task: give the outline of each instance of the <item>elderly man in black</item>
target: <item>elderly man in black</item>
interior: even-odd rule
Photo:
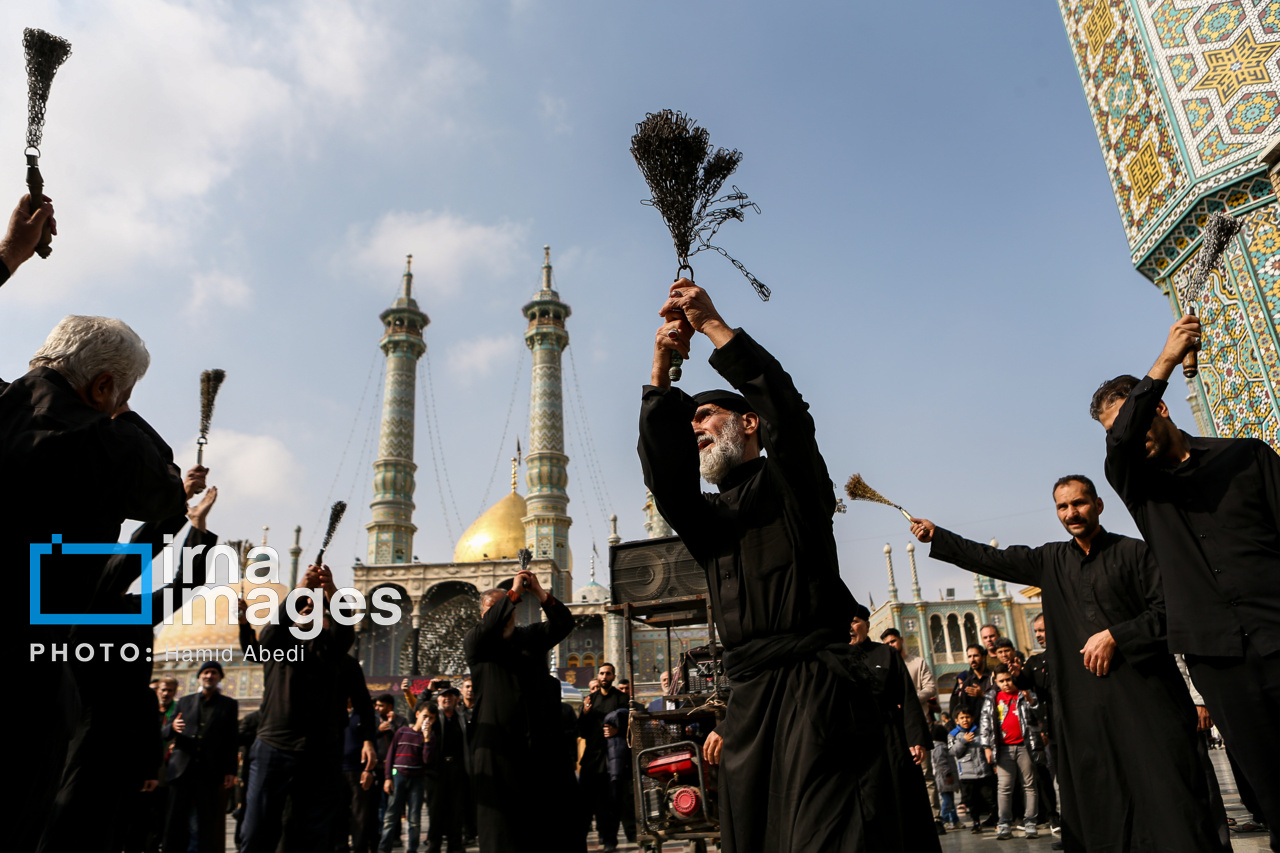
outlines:
[[[1065,850],[1182,851],[1189,853],[1229,849],[1227,839],[1220,837],[1197,747],[1195,710],[1165,638],[1165,607],[1157,565],[1145,543],[1105,531],[1098,520],[1104,506],[1092,482],[1084,475],[1070,475],[1055,482],[1053,495],[1059,519],[1073,539],[1032,548],[1017,545],[1004,550],[967,540],[924,519],[912,519],[912,532],[922,542],[932,543],[930,556],[983,575],[1040,587],[1046,616],[1047,648],[1056,684],[1052,739],[1062,747],[1056,759]]]
[[[1259,438],[1207,438],[1190,435],[1176,428],[1162,399],[1168,380],[1188,351],[1197,348],[1202,328],[1196,317],[1188,315],[1173,323],[1159,358],[1143,379],[1123,375],[1101,385],[1093,397],[1090,412],[1107,430],[1106,475],[1125,503],[1160,564],[1168,610],[1168,634],[1170,651],[1184,654],[1192,678],[1256,794],[1272,833],[1272,850],[1280,850],[1280,783],[1273,758],[1280,753],[1280,584],[1280,456]]]
[[[197,833],[196,849],[201,853],[223,853],[225,817],[222,811],[221,791],[236,784],[238,726],[238,702],[220,693],[218,686],[224,675],[221,663],[211,660],[202,664],[197,675],[201,690],[178,699],[178,710],[172,722],[161,731],[162,740],[174,739],[174,747],[167,766],[167,777],[172,789],[164,839],[165,849],[188,851],[190,818],[194,809],[196,815]]]
[[[903,797],[890,770],[891,757],[882,736],[884,721],[864,652],[846,642],[856,602],[840,578],[832,525],[836,501],[808,407],[779,363],[746,333],[727,326],[704,291],[683,278],[675,283],[659,313],[665,321],[656,334],[651,383],[642,390],[639,449],[645,479],[662,513],[706,572],[716,625],[726,650],[724,660],[734,687],[725,719],[705,745],[710,761],[722,750],[720,789],[722,843],[726,851],[882,851],[938,849],[935,835],[930,846],[908,846],[900,827],[916,819],[926,795],[919,771],[910,774],[919,793]],[[686,356],[693,332],[703,333],[716,348],[709,361],[740,393],[710,390],[692,398],[670,385],[668,371],[673,351]],[[720,492],[702,494],[699,473]]]
[[[473,786],[477,803],[480,849],[490,853],[570,853],[585,850],[576,810],[565,806],[576,802],[571,764],[565,762],[559,681],[548,674],[548,653],[571,633],[575,622],[569,609],[545,590],[532,572],[517,572],[509,590],[493,589],[481,595],[481,620],[464,637],[464,649],[471,673],[476,707],[469,733],[472,750]],[[516,607],[526,589],[538,598],[546,620],[526,626],[516,626]]]
[[[140,337],[122,321],[99,317],[66,316],[54,329],[30,361],[30,372],[11,383],[0,381],[0,506],[0,565],[11,566],[15,601],[39,603],[41,613],[69,614],[102,612],[119,606],[120,597],[140,570],[140,561],[133,559],[120,571],[108,571],[109,554],[65,555],[53,542],[56,535],[64,543],[116,543],[125,518],[156,523],[187,514],[186,498],[204,488],[204,469],[194,469],[188,492],[167,443],[127,404],[135,384],[145,373],[151,359]],[[82,729],[92,721],[80,705],[85,692],[78,684],[90,669],[52,658],[54,650],[69,642],[69,626],[34,624],[24,617],[5,653],[25,682],[46,685],[56,692],[57,715],[47,721],[43,736],[29,746],[28,771],[16,809],[22,814],[20,846],[31,850],[48,817],[73,729]],[[39,559],[41,587],[32,598],[28,568],[33,543],[53,550]]]

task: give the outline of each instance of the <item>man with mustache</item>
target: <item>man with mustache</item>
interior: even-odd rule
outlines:
[[[1046,619],[1047,649],[1055,680],[1052,739],[1059,747],[1056,765],[1060,794],[1064,850],[1149,850],[1197,852],[1230,849],[1228,841],[1219,834],[1210,792],[1196,750],[1196,711],[1165,640],[1165,609],[1159,570],[1145,542],[1104,531],[1098,520],[1104,506],[1091,479],[1071,474],[1054,483],[1053,495],[1058,517],[1073,538],[1036,547],[1014,546],[1002,550],[965,539],[922,518],[912,519],[912,532],[921,542],[932,543],[930,556],[978,573],[1017,583],[1040,586]]]
[[[1280,851],[1280,786],[1272,758],[1280,753],[1280,735],[1274,723],[1280,714],[1280,456],[1260,438],[1216,438],[1192,436],[1175,427],[1163,398],[1169,378],[1188,352],[1198,348],[1202,328],[1196,316],[1186,315],[1172,325],[1161,353],[1145,377],[1120,376],[1102,384],[1094,394],[1089,413],[1107,430],[1106,474],[1161,564],[1167,607],[1170,651],[1184,655],[1190,674],[1256,795],[1271,831],[1271,850]],[[1253,430],[1241,412],[1238,430]]]
[[[886,748],[884,712],[874,690],[876,676],[865,649],[848,644],[850,615],[859,607],[840,577],[832,524],[837,502],[807,405],[778,361],[742,330],[726,325],[705,291],[680,278],[659,312],[665,321],[656,334],[650,385],[643,388],[639,448],[645,479],[659,510],[706,572],[713,613],[732,687],[726,716],[703,750],[708,763],[720,763],[721,845],[727,853],[939,850],[922,778],[905,749]],[[709,362],[739,393],[720,389],[690,396],[671,386],[668,374],[672,353],[687,355],[692,334],[703,333],[716,348]],[[719,488],[716,494],[702,494],[698,475]]]

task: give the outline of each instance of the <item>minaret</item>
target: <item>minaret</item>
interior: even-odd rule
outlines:
[[[564,324],[571,312],[553,288],[549,246],[545,246],[541,288],[521,310],[528,321],[524,339],[532,354],[529,448],[525,458],[527,485],[526,545],[538,559],[553,559],[560,570],[566,573],[570,569],[568,531],[572,521],[567,512],[567,456],[564,452],[563,403],[561,357],[570,340]],[[566,601],[571,590],[553,588],[550,593]]]
[[[289,589],[291,590],[297,586],[299,562],[302,551],[300,543],[300,537],[302,529],[300,525],[295,527],[295,538],[294,543],[290,550],[290,555],[291,559],[290,566]]]
[[[646,502],[644,509],[646,519],[644,526],[649,538],[661,538],[675,535],[673,530],[665,519],[658,511],[651,491],[646,490]]]
[[[413,553],[412,541],[416,528],[412,521],[416,466],[413,461],[416,375],[417,362],[427,349],[421,333],[430,321],[412,297],[412,255],[408,255],[404,275],[402,292],[391,307],[380,314],[385,330],[379,346],[387,358],[378,457],[374,464],[372,519],[366,526],[368,533],[368,563],[379,565],[410,562]]]
[[[922,594],[918,578],[918,574],[915,556],[915,546],[913,542],[908,542],[906,548],[908,555],[911,569],[912,585],[912,598],[913,602],[922,602]]]
[[[607,540],[608,544],[612,546],[620,544],[622,540],[618,530],[618,518],[616,514],[611,514],[609,518],[610,522],[610,535]]]
[[[898,591],[896,585],[892,563],[891,555],[892,551],[890,544],[886,543],[883,550],[886,560],[889,584],[888,587],[888,603],[893,604],[898,603]]]

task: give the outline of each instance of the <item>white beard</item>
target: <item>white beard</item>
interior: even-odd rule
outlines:
[[[726,421],[710,446],[700,452],[700,474],[710,485],[717,485],[727,476],[730,471],[742,462],[745,451],[745,434],[739,420],[735,417]]]

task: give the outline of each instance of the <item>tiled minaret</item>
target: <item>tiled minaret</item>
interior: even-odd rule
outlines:
[[[549,246],[545,246],[541,288],[522,309],[528,323],[524,339],[532,354],[532,375],[530,405],[529,450],[526,455],[528,515],[524,519],[527,546],[537,559],[553,559],[560,569],[570,569],[568,532],[572,521],[567,512],[567,456],[564,452],[564,426],[561,358],[570,340],[564,324],[571,312],[553,288]],[[571,589],[551,589],[551,593],[561,600],[569,600]]]
[[[1236,0],[1057,0],[1134,265],[1168,301],[1173,319],[1192,307],[1205,324],[1198,376],[1190,380],[1191,406],[1201,433],[1212,436],[1261,438],[1280,451],[1280,214],[1272,175],[1280,156],[1273,143],[1280,130],[1280,3]],[[1206,296],[1195,305],[1184,302],[1180,289],[1191,275],[1208,215],[1221,210],[1241,219],[1242,231],[1227,244],[1222,265],[1209,276]],[[1145,344],[1153,357],[1163,342],[1158,333]],[[1139,375],[1146,362],[1115,366]],[[1180,370],[1170,379],[1174,387],[1183,380]],[[1153,297],[1152,317],[1162,313]]]
[[[401,296],[379,316],[385,328],[380,347],[387,358],[378,457],[374,464],[372,519],[366,526],[368,533],[368,564],[379,565],[410,562],[413,554],[412,542],[416,527],[412,522],[416,466],[413,461],[416,375],[417,362],[427,349],[421,333],[430,321],[412,297],[411,254],[407,259]]]

